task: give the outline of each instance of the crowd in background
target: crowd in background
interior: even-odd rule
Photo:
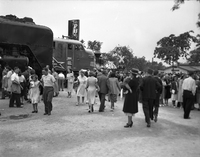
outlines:
[[[67,89],[67,93],[66,97],[71,98],[74,91],[78,100],[76,104],[78,106],[82,104],[88,104],[88,112],[94,112],[94,105],[98,97],[100,102],[98,111],[103,113],[106,106],[104,101],[110,101],[110,110],[114,112],[115,104],[119,98],[124,99],[124,106],[123,110],[129,118],[126,127],[132,127],[132,116],[138,112],[137,105],[138,101],[144,103],[144,99],[141,97],[145,97],[144,90],[146,88],[141,86],[144,84],[146,76],[153,75],[161,81],[160,85],[158,103],[157,101],[158,106],[171,106],[179,108],[183,108],[183,91],[182,86],[184,79],[188,78],[188,75],[183,73],[175,74],[169,74],[154,72],[141,72],[133,69],[127,73],[120,71],[104,69],[94,69],[93,71],[87,70],[80,70],[78,74],[73,72],[70,68],[67,73],[61,72],[57,72],[53,69],[50,70],[48,66],[43,69],[43,74],[41,78],[36,75],[35,70],[28,66],[25,71],[21,72],[21,70],[16,67],[12,70],[8,65],[2,70],[0,66],[0,79],[2,90],[1,99],[10,98],[9,107],[23,107],[25,101],[29,102],[33,104],[33,109],[32,113],[38,113],[37,104],[44,100],[44,87],[45,79],[50,78],[52,82],[47,82],[46,87],[53,86],[49,89],[45,88],[45,93],[47,93],[53,89],[53,93],[52,97],[58,97],[60,91],[64,91],[65,87]],[[200,110],[200,75],[197,73],[192,76],[196,83],[196,89],[194,98],[195,102],[191,109],[195,109],[195,103],[199,105],[196,109]],[[50,115],[52,108],[51,100],[46,101],[45,113]],[[131,103],[135,104],[135,108],[129,108],[131,107],[126,105]],[[147,114],[145,109],[143,106],[144,114]],[[170,98],[172,102],[168,102]],[[47,109],[49,105],[51,109]],[[158,91],[156,88],[154,92]],[[15,87],[16,84],[20,85]],[[127,111],[131,110],[131,112]]]

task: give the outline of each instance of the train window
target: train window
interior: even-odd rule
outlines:
[[[75,45],[75,50],[80,50],[79,45]]]
[[[63,45],[60,43],[59,42],[57,49],[57,57],[62,58],[63,56]]]
[[[73,46],[72,44],[68,44],[68,49],[71,50],[72,50]]]
[[[82,45],[75,45],[75,50],[81,51],[85,50],[84,49]]]

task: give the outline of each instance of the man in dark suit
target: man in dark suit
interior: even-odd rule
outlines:
[[[145,120],[147,124],[147,127],[150,127],[151,123],[150,125],[150,117],[152,121],[153,119],[153,102],[155,101],[156,97],[156,91],[158,91],[161,85],[158,83],[156,79],[152,76],[153,72],[153,70],[152,69],[148,69],[147,74],[142,80],[141,82],[140,89],[142,92],[142,99],[143,109],[145,117]]]
[[[159,104],[160,96],[162,93],[162,85],[163,87],[162,82],[158,75],[159,75],[159,74],[158,70],[155,70],[154,73],[154,77],[160,85],[161,86],[157,89],[159,90],[156,90],[156,99],[154,101],[153,105],[153,109],[154,121],[157,122],[158,113],[159,109]]]
[[[105,104],[105,97],[108,92],[109,86],[108,77],[106,76],[106,72],[107,71],[103,70],[101,72],[97,74],[98,83],[100,90],[98,93],[99,94],[100,102],[99,112],[104,112]]]

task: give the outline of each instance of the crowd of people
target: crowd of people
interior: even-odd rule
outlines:
[[[190,111],[194,108],[194,104],[198,103],[198,110],[200,110],[200,76],[191,72],[187,74],[166,74],[160,73],[156,70],[148,69],[147,72],[140,72],[136,69],[132,69],[130,72],[126,73],[104,69],[94,69],[93,71],[87,70],[80,70],[78,76],[69,68],[66,74],[62,72],[57,72],[53,69],[50,70],[48,65],[43,69],[41,79],[36,75],[35,70],[29,67],[23,72],[17,67],[13,69],[7,66],[1,70],[1,77],[0,75],[2,90],[2,100],[9,96],[9,107],[23,107],[25,101],[32,103],[33,107],[32,113],[38,113],[38,102],[39,104],[42,100],[44,104],[44,115],[51,115],[53,107],[52,102],[53,97],[59,96],[59,92],[64,90],[67,86],[67,96],[65,97],[71,98],[74,91],[76,94],[76,105],[78,106],[82,104],[88,104],[88,113],[94,112],[94,104],[96,104],[96,100],[99,99],[100,103],[98,110],[100,112],[104,112],[106,107],[105,103],[106,99],[110,104],[110,110],[114,112],[115,104],[119,98],[123,98],[123,111],[128,118],[128,123],[123,127],[127,128],[132,127],[133,123],[132,117],[138,112],[138,102],[142,103],[145,120],[147,127],[151,127],[151,120],[158,121],[159,106],[166,106],[170,105],[179,108],[183,108],[183,119],[189,119]],[[168,103],[171,98],[172,104]]]

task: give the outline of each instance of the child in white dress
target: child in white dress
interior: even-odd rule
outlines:
[[[38,76],[36,75],[32,75],[32,76],[31,80],[32,79],[30,83],[30,96],[31,102],[33,105],[33,109],[32,113],[38,113],[38,104],[40,100],[40,91],[39,87],[40,85],[40,81],[38,81]]]

